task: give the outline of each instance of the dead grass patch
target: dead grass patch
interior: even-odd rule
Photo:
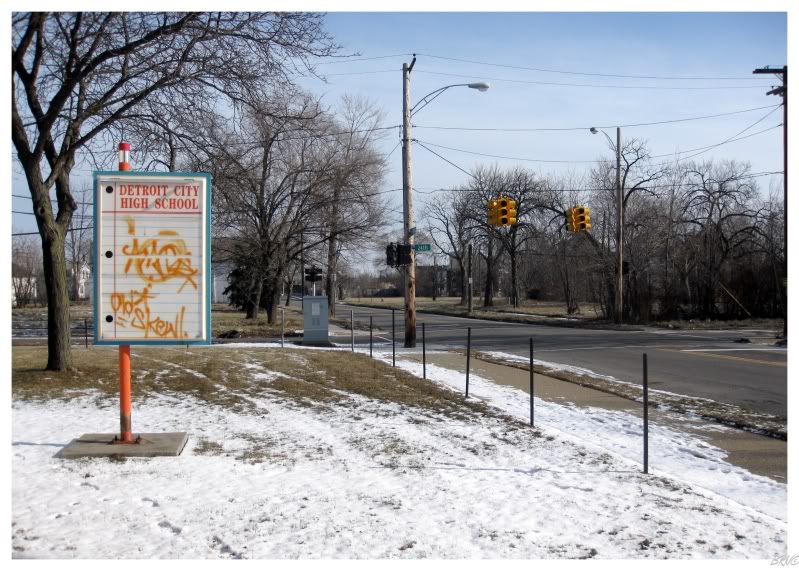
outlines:
[[[194,448],[194,453],[198,455],[211,456],[219,456],[224,453],[224,449],[222,445],[217,442],[208,439],[202,436],[198,441]]]
[[[505,419],[511,427],[522,423],[499,413],[480,402],[466,401],[461,394],[359,354],[343,351],[239,348],[232,345],[222,347],[134,347],[132,351],[132,397],[137,403],[161,394],[178,397],[189,396],[203,402],[245,413],[256,410],[256,399],[279,398],[297,406],[325,408],[333,406],[347,406],[357,411],[370,403],[354,397],[362,397],[378,403],[392,403],[413,413],[409,417],[421,414],[432,419],[446,417],[462,421],[471,421],[483,414]],[[45,371],[47,347],[12,347],[12,398],[23,400],[70,399],[82,395],[94,394],[113,399],[118,399],[118,353],[116,347],[94,347],[72,350],[76,370],[59,373]],[[285,374],[262,382],[257,377],[259,370]],[[373,412],[391,416],[397,411],[379,406]]]
[[[257,319],[246,319],[246,312],[238,310],[229,306],[215,305],[212,314],[212,333],[216,337],[228,331],[235,330],[240,332],[242,338],[265,337],[279,337],[281,331],[280,316],[280,310],[276,311],[275,323],[269,324],[267,315],[265,311],[260,312]],[[284,325],[285,336],[290,337],[298,336],[293,332],[303,329],[303,320],[301,308],[289,307],[284,309],[285,320]]]
[[[284,357],[277,350],[262,361],[264,367],[307,382],[307,386],[276,381],[269,384],[274,388],[278,386],[289,392],[293,390],[303,391],[303,397],[321,399],[323,394],[329,401],[336,400],[335,394],[350,393],[381,401],[392,402],[404,406],[431,410],[464,420],[472,417],[474,413],[486,413],[488,409],[483,403],[465,402],[462,395],[414,376],[400,369],[392,368],[365,355],[343,351],[304,351],[301,356],[305,359],[304,367],[300,369],[296,360],[291,359],[288,352]]]

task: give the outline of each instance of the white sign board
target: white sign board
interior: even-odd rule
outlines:
[[[124,345],[210,343],[210,208],[211,186],[210,175],[199,173],[163,173],[95,172],[94,226],[95,293],[94,300],[95,340],[97,344]]]

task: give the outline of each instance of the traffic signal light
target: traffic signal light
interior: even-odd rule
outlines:
[[[390,267],[397,267],[397,245],[392,242],[386,248],[386,264]]]
[[[516,201],[508,198],[501,197],[498,199],[492,199],[487,202],[487,221],[490,226],[507,226],[517,224],[517,218]]]
[[[314,282],[321,281],[322,277],[322,270],[317,267],[313,266],[305,269],[305,281]]]
[[[499,221],[502,226],[517,224],[517,218],[516,201],[512,199],[504,198],[499,199]]]
[[[487,223],[492,226],[500,226],[499,215],[499,200],[493,199],[488,201],[487,206]]]
[[[565,226],[566,230],[570,232],[574,232],[573,221],[573,208],[568,208],[565,212]]]
[[[583,207],[577,207],[574,211],[576,214],[575,227],[575,231],[590,231],[592,226],[590,220],[590,209]]]
[[[407,266],[411,265],[412,261],[412,245],[408,244],[397,244],[397,266]]]

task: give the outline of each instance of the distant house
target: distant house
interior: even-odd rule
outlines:
[[[222,262],[212,262],[211,289],[211,303],[222,303],[226,304],[230,303],[230,295],[223,292],[228,288],[230,281],[229,276],[233,269],[233,265]]]
[[[93,283],[91,267],[86,263],[82,263],[79,268],[76,276],[73,268],[67,269],[67,277],[70,284],[70,296],[72,300],[79,301],[90,300],[92,295]]]

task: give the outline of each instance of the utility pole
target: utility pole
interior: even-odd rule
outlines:
[[[614,313],[614,322],[618,324],[623,322],[623,217],[623,192],[621,184],[620,161],[621,163],[621,132],[620,127],[617,127],[616,148],[616,182],[618,209],[617,248],[617,280],[615,301],[616,309]]]
[[[433,287],[432,300],[436,302],[437,296],[437,275],[436,254],[434,253],[432,254],[433,260]]]
[[[403,172],[403,201],[404,239],[406,243],[410,245],[410,263],[405,269],[404,277],[405,313],[405,348],[416,347],[416,270],[415,266],[416,256],[414,244],[415,227],[413,221],[413,213],[411,143],[411,117],[410,74],[416,60],[414,56],[410,64],[403,63],[403,125],[402,148]]]
[[[468,299],[467,303],[468,313],[471,314],[473,307],[473,274],[472,270],[473,266],[473,258],[472,245],[473,244],[469,243],[468,248],[468,281],[467,285]]]
[[[767,95],[778,95],[782,97],[784,114],[783,125],[784,197],[784,279],[787,280],[788,274],[788,165],[787,157],[788,153],[787,149],[788,143],[788,102],[787,93],[788,67],[786,65],[781,68],[760,68],[753,70],[753,74],[773,74],[781,76],[782,86],[777,87],[767,92]],[[783,298],[784,322],[783,337],[787,339],[788,328],[787,291],[787,281],[785,281],[783,287]]]

